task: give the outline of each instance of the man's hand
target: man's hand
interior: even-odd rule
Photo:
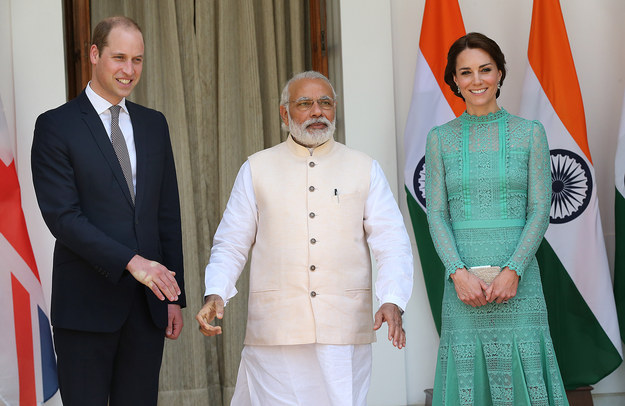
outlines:
[[[488,289],[488,285],[476,276],[470,273],[465,268],[461,268],[451,275],[458,298],[464,303],[473,307],[479,307],[487,304],[486,296],[484,292]]]
[[[218,295],[213,294],[206,297],[205,303],[196,316],[196,320],[198,321],[200,331],[206,336],[214,336],[222,333],[222,330],[220,326],[216,326],[210,325],[214,318],[222,319],[224,311],[224,300]]]
[[[519,277],[517,273],[506,266],[493,281],[489,287],[485,291],[486,299],[489,303],[493,301],[500,303],[504,302],[512,298],[516,295],[519,281]]]
[[[181,332],[183,325],[183,321],[181,309],[179,305],[175,304],[168,304],[168,325],[166,329],[166,337],[170,339],[174,340],[178,338]]]
[[[165,296],[171,301],[176,301],[181,291],[174,277],[175,272],[170,271],[163,265],[155,261],[148,260],[136,254],[130,261],[126,268],[136,280],[150,288],[155,295],[161,300],[165,300]]]
[[[399,349],[405,347],[406,343],[405,331],[402,327],[402,322],[401,313],[399,307],[392,303],[384,303],[375,314],[374,330],[378,330],[382,326],[383,322],[387,322],[388,326],[388,337],[389,341],[392,341],[392,344]]]

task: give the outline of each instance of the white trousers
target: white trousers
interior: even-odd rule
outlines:
[[[326,406],[365,406],[370,381],[372,360],[371,344],[357,345],[339,345],[308,344],[302,345],[268,346],[244,346],[234,394],[231,406]]]

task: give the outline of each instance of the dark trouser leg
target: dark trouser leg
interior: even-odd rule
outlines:
[[[64,406],[153,406],[157,405],[158,383],[164,340],[164,330],[156,327],[151,318],[142,286],[137,291],[129,316],[120,330],[112,333],[97,333],[54,328],[54,339],[57,356],[57,366],[60,390]]]
[[[57,357],[57,369],[62,400],[64,406],[82,406],[86,405],[99,406],[106,406],[108,400],[113,364],[119,333],[96,333],[54,328],[54,340]]]
[[[145,294],[141,292],[141,294],[137,294],[130,314],[120,333],[120,337],[118,349],[113,366],[113,375],[111,385],[110,406],[157,406],[159,376],[162,358],[165,331],[156,327],[153,322],[149,310]]]

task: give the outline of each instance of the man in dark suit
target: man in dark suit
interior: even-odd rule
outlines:
[[[144,45],[141,30],[133,20],[125,17],[111,17],[99,23],[94,30],[90,52],[92,78],[84,91],[74,100],[40,115],[36,122],[32,150],[32,170],[37,199],[45,221],[56,240],[54,253],[51,312],[61,394],[64,406],[81,405],[156,405],[164,338],[177,339],[182,327],[181,307],[185,306],[179,198],[173,157],[167,123],[163,114],[125,100],[140,79],[143,63]]]

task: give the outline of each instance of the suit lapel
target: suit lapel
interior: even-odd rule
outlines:
[[[132,201],[129,190],[120,165],[111,142],[99,116],[96,112],[84,91],[78,97],[78,101],[82,115],[83,120],[89,128],[92,135],[101,152],[104,156],[120,187],[129,204],[132,205]]]
[[[135,145],[136,157],[136,184],[135,205],[136,209],[142,201],[144,194],[146,182],[147,171],[146,167],[147,163],[148,145],[147,147],[148,135],[145,126],[145,120],[141,119],[140,113],[135,104],[127,100],[126,101],[126,106],[129,112],[133,129],[133,133]]]

